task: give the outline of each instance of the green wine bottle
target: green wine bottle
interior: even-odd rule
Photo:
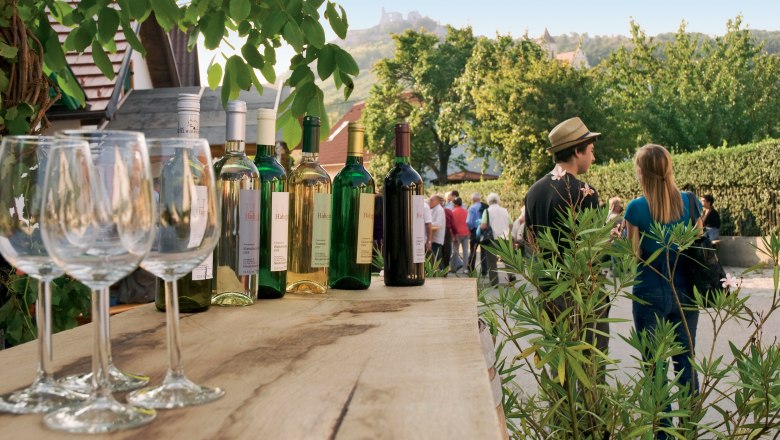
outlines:
[[[213,258],[211,255],[191,272],[176,281],[178,294],[180,312],[189,313],[202,312],[208,310],[211,303],[213,270]],[[200,95],[181,93],[178,98],[178,133],[179,137],[194,138],[199,138]],[[164,282],[158,278],[156,286],[155,301],[156,308],[161,311],[165,311]],[[193,214],[192,219],[193,223],[204,219]],[[199,198],[197,203],[205,203],[206,198]],[[180,163],[172,160],[171,164]],[[202,192],[206,193],[205,185]],[[193,212],[200,212],[196,208]]]
[[[275,158],[276,111],[269,109],[257,109],[257,151],[254,161],[259,173],[261,201],[262,208],[260,222],[259,265],[258,298],[264,299],[281,298],[286,293],[286,279],[288,255],[289,194],[287,190],[287,176],[284,169]]]
[[[371,282],[371,268],[373,245],[373,232],[375,197],[375,181],[363,165],[363,142],[365,130],[362,124],[351,121],[348,126],[348,139],[346,165],[333,180],[331,243],[329,274],[329,284],[331,288],[356,290],[368,288]]]

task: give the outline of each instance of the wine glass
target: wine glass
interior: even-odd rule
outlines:
[[[133,271],[150,249],[153,241],[154,213],[148,154],[143,134],[130,132],[96,132],[83,132],[89,144],[89,149],[72,148],[70,142],[54,143],[47,166],[41,220],[42,239],[51,257],[67,273],[92,289],[93,344],[92,375],[93,386],[89,399],[85,402],[56,410],[43,417],[48,428],[77,433],[102,433],[135,427],[151,422],[157,414],[153,410],[120,403],[112,397],[108,376],[108,308],[94,300],[112,284]],[[73,135],[68,141],[81,138]]]
[[[51,280],[62,275],[62,271],[50,258],[41,239],[40,218],[42,191],[48,153],[56,138],[40,136],[5,136],[0,145],[0,225],[0,252],[10,264],[38,281],[38,297],[35,310],[38,338],[38,360],[36,376],[32,384],[27,388],[0,396],[0,411],[19,414],[43,413],[86,399],[86,395],[71,391],[54,381],[52,369],[52,345]]]
[[[99,322],[99,326],[104,325],[107,332],[106,351],[108,358],[107,374],[111,390],[115,392],[123,392],[138,389],[148,384],[150,378],[145,375],[122,372],[113,364],[111,347],[109,311],[110,303],[109,291],[111,282],[100,289],[99,295],[92,294],[93,310],[96,306],[99,313],[92,313],[93,319],[101,319],[105,316],[105,323]],[[94,159],[100,156],[101,147],[126,144],[145,140],[142,133],[120,131],[68,130],[57,132],[57,137],[63,139],[79,139],[89,142]],[[58,380],[62,385],[71,390],[87,394],[93,391],[92,371],[80,374],[67,376]],[[105,166],[112,166],[106,162]]]
[[[143,268],[165,281],[165,291],[169,368],[161,385],[134,391],[127,396],[128,403],[151,408],[175,408],[203,404],[224,396],[224,391],[219,388],[202,387],[189,380],[184,374],[181,350],[177,280],[191,271],[211,255],[220,235],[220,215],[209,145],[204,139],[169,138],[148,140],[150,159],[155,168],[160,170],[153,179],[158,212],[155,240],[151,250],[141,263]]]

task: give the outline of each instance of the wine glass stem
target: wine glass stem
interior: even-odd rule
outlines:
[[[108,324],[108,289],[92,290],[92,319],[94,324],[93,331],[93,348],[92,371],[93,398],[111,398],[111,393],[108,372],[108,367],[110,359],[110,338]]]
[[[110,335],[111,335],[110,330],[110,287],[106,287],[100,290],[100,304],[101,310],[107,318],[106,318],[105,322],[106,336],[107,334],[106,343],[106,347],[109,367],[112,363],[112,347]]]
[[[165,281],[165,290],[166,312],[169,365],[170,373],[177,376],[184,376],[183,369],[181,351],[180,331],[179,324],[179,305],[176,281]]]
[[[52,337],[51,291],[51,282],[38,279],[38,296],[36,308],[36,317],[38,336],[39,362],[36,380],[45,380],[49,381],[53,380],[53,362],[52,345],[51,341]]]

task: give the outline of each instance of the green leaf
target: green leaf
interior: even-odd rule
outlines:
[[[270,63],[266,63],[262,69],[261,68],[261,72],[268,82],[272,84],[276,82],[276,74],[274,69],[274,65]]]
[[[202,17],[200,21],[200,28],[204,36],[205,41],[204,42],[205,47],[212,50],[217,48],[222,41],[226,31],[225,28],[225,17],[224,12],[221,11]]]
[[[261,30],[264,36],[269,37],[279,34],[281,30],[285,24],[287,20],[287,16],[285,12],[281,11],[275,11],[262,23]]]
[[[336,11],[336,4],[329,1],[326,10],[325,15],[329,22],[331,27],[338,36],[342,39],[346,38],[347,31],[348,25],[345,12],[342,6],[338,6],[341,10],[341,16]]]
[[[308,16],[304,16],[301,25],[304,34],[310,43],[316,48],[321,49],[325,44],[325,34],[321,25],[315,20]]]
[[[296,22],[292,21],[288,21],[283,30],[282,34],[284,38],[296,51],[300,53],[303,49],[304,39],[304,35],[301,29]]]
[[[29,119],[34,113],[34,108],[25,102],[22,102],[13,107],[9,108],[6,113],[5,119],[6,129],[8,130],[8,134],[12,135],[29,134],[30,128],[30,123]]]
[[[262,69],[265,65],[262,55],[258,52],[257,48],[248,42],[242,47],[241,52],[244,58],[248,64],[257,69]]]
[[[96,33],[96,26],[94,20],[88,19],[81,23],[81,25],[67,37],[64,44],[67,49],[76,51],[82,53],[91,45]]]
[[[301,139],[302,129],[296,117],[294,117],[290,111],[286,111],[280,115],[280,116],[277,120],[277,128],[283,130],[283,137],[286,143],[291,146],[297,145]]]
[[[53,2],[53,7],[51,8],[52,16],[60,23],[66,26],[75,26],[72,15],[74,9],[69,5],[65,2],[57,0]]]
[[[122,30],[125,37],[131,47],[145,57],[146,55],[146,50],[134,31],[129,21],[125,23],[123,20],[122,25]]]
[[[4,70],[0,70],[0,92],[4,92],[7,88],[9,83],[9,81]]]
[[[151,11],[150,4],[149,0],[128,0],[128,4],[129,8],[127,10],[132,18],[139,20],[147,18]]]
[[[339,47],[334,45],[335,57],[336,63],[340,71],[353,76],[357,76],[359,73],[359,68],[353,57],[350,54]]]
[[[291,108],[293,115],[302,115],[306,110],[311,100],[316,97],[317,89],[316,85],[312,82],[307,82],[298,88],[295,88],[297,92],[292,104]]]
[[[181,11],[173,0],[151,0],[152,9],[154,10],[157,21],[165,31],[170,31],[178,22],[181,15]],[[223,21],[223,27],[224,25],[224,19]]]
[[[324,80],[332,74],[334,70],[336,65],[334,57],[335,53],[331,44],[326,44],[322,49],[319,54],[317,65],[317,71],[319,76],[321,80]],[[338,88],[338,81],[337,86]]]
[[[243,59],[237,55],[234,55],[229,58],[225,66],[230,66],[233,71],[233,79],[238,87],[243,90],[249,90],[251,86],[251,76],[250,78],[251,71],[249,67]],[[237,99],[235,97],[230,99]]]
[[[222,78],[222,65],[214,63],[208,68],[207,72],[208,84],[211,89],[214,90],[218,87]]]
[[[0,57],[13,60],[17,57],[18,49],[9,45],[2,41],[0,41]]]
[[[266,45],[264,49],[264,57],[267,63],[274,65],[276,64],[276,56],[274,47],[270,45]]]
[[[116,10],[110,7],[105,7],[100,12],[98,18],[98,41],[104,44],[115,40],[120,21],[119,15]]]
[[[237,21],[242,21],[246,19],[249,15],[251,10],[251,4],[249,0],[230,0],[229,7],[230,17]]]
[[[102,47],[99,42],[95,41],[92,45],[92,56],[94,61],[97,66],[105,76],[109,79],[113,80],[115,75],[113,66],[109,58]]]

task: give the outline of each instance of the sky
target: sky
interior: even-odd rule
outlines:
[[[527,33],[532,37],[538,37],[546,27],[553,36],[575,32],[596,35],[629,35],[631,18],[650,36],[676,31],[684,20],[688,32],[698,32],[710,35],[721,35],[725,33],[727,20],[743,15],[743,27],[762,30],[780,30],[780,1],[774,0],[597,0],[554,0],[550,1],[530,0],[480,0],[476,1],[454,0],[336,0],[346,11],[350,29],[365,29],[378,24],[382,10],[402,13],[405,18],[410,11],[416,11],[437,21],[442,25],[449,24],[459,28],[470,24],[477,35],[493,36],[498,33],[519,37]],[[277,74],[286,71],[292,51],[288,47],[278,52]],[[206,69],[214,54],[201,48],[201,81],[206,85]],[[328,41],[336,40],[336,36],[322,19]],[[224,48],[225,53],[232,54],[229,48]]]

